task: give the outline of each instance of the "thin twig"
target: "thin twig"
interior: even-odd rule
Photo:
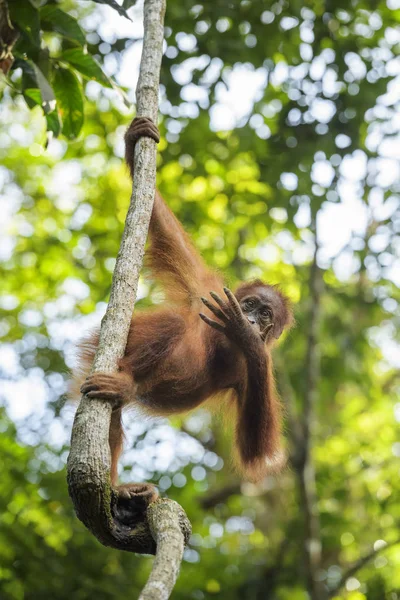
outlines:
[[[373,559],[380,553],[396,545],[400,544],[400,539],[387,543],[375,549],[369,553],[360,558],[350,567],[344,572],[338,583],[334,588],[329,591],[329,599],[337,595],[337,594],[349,578],[353,576],[362,568],[369,562]]]
[[[199,499],[199,503],[204,510],[208,510],[215,507],[217,505],[226,502],[232,495],[241,494],[241,482],[232,482],[218,489],[211,492],[210,494]]]

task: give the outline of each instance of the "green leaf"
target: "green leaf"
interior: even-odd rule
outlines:
[[[37,88],[28,88],[24,90],[23,89],[23,93],[26,98],[24,99],[30,98],[28,99],[32,100],[35,105],[37,105],[41,106],[42,104],[42,97],[39,89]]]
[[[22,78],[21,82],[22,88],[23,95],[27,89],[34,89],[38,88],[34,70],[31,62],[20,58],[16,58],[13,65],[13,69],[21,68],[22,72]],[[32,102],[32,100],[29,95],[25,98],[29,107],[32,107],[36,105],[36,101]]]
[[[56,70],[53,83],[57,101],[58,110],[62,120],[62,132],[66,137],[71,138],[77,137],[82,127],[84,119],[83,104],[83,99],[81,86],[76,76],[68,69],[60,68]]]
[[[136,4],[137,0],[124,0],[123,3],[123,7],[126,11],[127,10]]]
[[[32,60],[27,60],[17,59],[16,66],[21,68],[23,72],[22,81],[22,91],[29,107],[40,104],[45,113],[50,112],[55,109],[55,94],[49,82],[39,67]],[[38,102],[38,91],[40,94],[40,102]]]
[[[56,31],[65,37],[75,41],[83,46],[86,41],[84,33],[76,20],[68,14],[53,5],[47,5],[40,9],[40,13],[42,28],[48,31]]]
[[[125,17],[130,20],[131,20],[125,9],[121,6],[114,0],[93,0],[97,3],[101,4],[105,4],[113,8],[121,15]]]
[[[32,62],[32,64],[38,86],[39,87],[42,99],[42,106],[45,113],[51,112],[55,107],[55,97],[54,92],[50,84],[39,68],[36,64]]]
[[[62,61],[68,63],[83,75],[88,78],[97,81],[107,87],[113,87],[111,80],[105,75],[97,61],[89,54],[84,54],[80,48],[73,48],[65,51],[62,56]]]
[[[13,1],[8,3],[11,21],[16,24],[20,32],[27,37],[34,46],[40,47],[40,19],[38,10],[27,0],[11,0]]]
[[[61,125],[59,115],[56,109],[46,115],[47,129],[47,131],[51,131],[53,133],[54,137],[58,137],[60,133],[61,129]]]

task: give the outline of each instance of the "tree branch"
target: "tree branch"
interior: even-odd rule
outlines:
[[[159,585],[170,592],[177,576],[184,545],[190,534],[190,525],[183,510],[175,502],[167,500],[158,501],[149,507],[146,516],[139,517],[132,506],[131,514],[125,510],[123,523],[119,518],[116,510],[118,497],[110,483],[110,466],[109,431],[112,405],[103,401],[83,396],[74,421],[68,465],[68,487],[77,515],[88,528],[104,545],[133,552],[158,553],[149,584],[153,586],[152,598],[156,598],[154,581],[159,577]],[[156,171],[156,144],[151,138],[141,138],[135,146],[135,178],[124,230],[113,276],[109,303],[101,327],[99,345],[94,361],[92,372],[112,373],[117,370],[118,361],[124,353],[135,301],[139,276],[154,198]],[[159,81],[162,53],[165,0],[144,0],[144,39],[137,93],[137,116],[147,116],[157,123]],[[168,583],[162,575],[160,565],[168,574]]]
[[[152,571],[145,587],[138,600],[165,600],[169,597],[178,576],[185,543],[181,530],[186,528],[187,518],[181,506],[172,500],[160,499],[150,505],[147,512],[147,518],[151,532],[157,544],[157,552]]]
[[[363,567],[380,553],[396,545],[400,544],[400,539],[398,539],[381,546],[365,555],[361,557],[350,567],[344,572],[338,583],[334,588],[329,591],[329,599],[337,595],[337,594],[349,578],[353,576]]]
[[[288,435],[290,443],[290,460],[294,466],[299,459],[297,457],[303,443],[303,429],[299,413],[296,406],[295,392],[287,374],[286,367],[282,359],[278,357],[275,364],[277,364],[279,387],[279,391],[283,401],[288,427]]]
[[[213,491],[208,495],[199,499],[199,504],[204,510],[208,510],[215,507],[218,504],[226,502],[229,497],[241,493],[241,482],[233,482],[229,483],[223,487]]]
[[[10,19],[7,0],[0,0],[0,69],[6,76],[14,60],[12,53],[13,48],[19,36],[19,33],[13,26]]]
[[[310,279],[311,301],[305,372],[305,378],[303,431],[301,447],[297,449],[295,466],[298,479],[301,509],[304,516],[305,526],[304,552],[307,587],[311,600],[323,600],[326,596],[325,588],[316,576],[321,567],[321,542],[318,501],[316,486],[315,468],[311,453],[312,436],[315,419],[315,405],[320,365],[317,345],[320,313],[320,302],[323,283],[320,270],[317,264],[318,242],[316,223],[314,224],[315,238],[315,250],[310,272]]]

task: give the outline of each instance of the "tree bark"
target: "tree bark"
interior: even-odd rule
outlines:
[[[146,516],[139,520],[133,513],[131,525],[119,522],[114,515],[117,496],[110,483],[110,452],[108,439],[112,406],[103,400],[89,399],[83,396],[75,417],[72,431],[71,448],[67,466],[69,491],[78,517],[102,544],[122,550],[144,553],[157,554],[151,579],[154,591],[157,586],[154,582],[159,577],[159,587],[164,590],[163,595],[151,597],[167,598],[176,580],[184,545],[190,534],[190,525],[182,508],[171,500],[158,500],[149,507]],[[117,368],[118,361],[124,354],[136,296],[138,282],[154,199],[156,172],[156,144],[151,138],[141,138],[135,146],[135,178],[124,230],[113,276],[109,304],[101,325],[99,344],[91,372],[114,372]],[[137,93],[137,117],[149,117],[157,123],[159,81],[162,53],[165,0],[144,0],[144,39]],[[168,579],[161,575],[160,564],[168,575]]]
[[[157,544],[157,552],[150,576],[138,600],[164,600],[168,599],[178,576],[184,548],[184,537],[181,529],[186,526],[187,518],[181,506],[172,500],[160,499],[149,506],[147,517],[151,532]]]
[[[0,0],[0,69],[6,76],[13,63],[14,59],[12,52],[14,46],[19,36],[19,33],[13,26],[10,19],[7,0]]]
[[[320,374],[320,363],[318,345],[319,329],[323,280],[317,263],[318,245],[318,234],[316,224],[314,222],[315,240],[315,250],[310,272],[310,281],[311,301],[305,372],[304,414],[300,437],[296,442],[298,446],[293,453],[293,465],[296,471],[298,482],[301,511],[304,517],[305,532],[304,539],[304,567],[308,593],[311,600],[327,600],[327,590],[318,576],[321,569],[322,551],[320,524],[315,468],[312,453],[312,441],[315,425],[315,407],[317,396],[317,387]]]

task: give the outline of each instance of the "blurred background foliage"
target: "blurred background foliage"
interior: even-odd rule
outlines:
[[[127,416],[128,434],[121,475],[124,481],[150,479],[185,508],[194,528],[173,598],[300,600],[306,599],[395,600],[400,598],[400,509],[399,295],[400,274],[399,141],[400,67],[398,63],[400,6],[397,0],[228,1],[168,0],[161,86],[158,186],[173,210],[182,221],[208,264],[224,272],[230,284],[256,276],[281,285],[295,303],[297,326],[275,351],[278,387],[287,411],[288,470],[256,486],[240,481],[230,468],[230,435],[204,409],[172,422],[144,422],[136,415]],[[0,414],[0,459],[3,466],[0,488],[0,597],[6,599],[114,599],[138,596],[153,559],[133,556],[100,547],[74,516],[64,477],[73,409],[62,401],[75,342],[84,330],[98,323],[103,313],[130,193],[130,183],[123,162],[123,133],[132,115],[141,34],[141,7],[128,2],[118,9],[78,0],[55,2],[16,0],[9,2],[11,20],[20,32],[9,73],[0,83],[0,282],[0,397],[4,408]],[[144,273],[137,308],[160,302],[162,291]]]

